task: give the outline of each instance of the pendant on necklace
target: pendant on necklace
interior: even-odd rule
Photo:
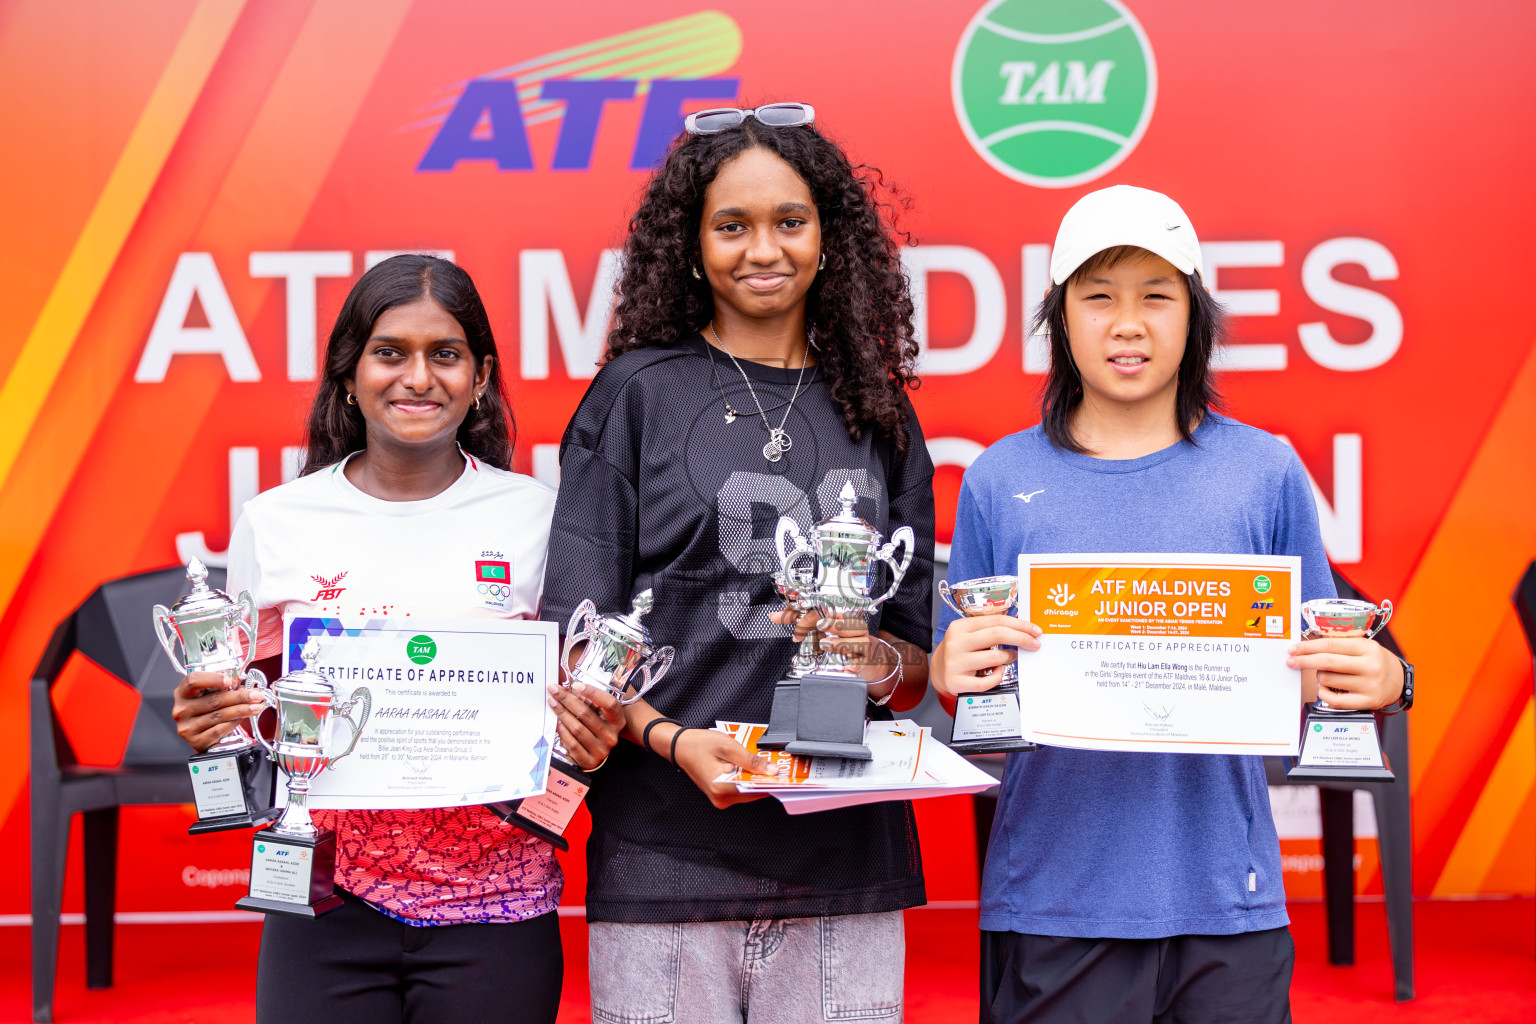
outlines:
[[[771,463],[775,463],[781,460],[783,456],[783,452],[772,441],[768,441],[763,447],[762,451],[765,458]]]
[[[727,403],[725,406],[725,413],[724,417],[726,424],[731,424],[735,422],[739,414]]]
[[[787,432],[779,428],[771,428],[770,433],[770,439],[763,447],[763,454],[768,461],[776,463],[792,448],[792,441]]]

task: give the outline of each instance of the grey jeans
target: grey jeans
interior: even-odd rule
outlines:
[[[901,1021],[905,951],[903,915],[898,911],[874,914],[747,921],[653,924],[592,923],[589,928],[589,968],[593,1024],[807,1024],[866,1021],[897,1024]]]

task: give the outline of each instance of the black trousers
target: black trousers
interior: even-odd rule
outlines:
[[[480,1024],[486,1022],[553,1024],[557,1016],[563,975],[563,959],[557,915],[552,912],[524,922],[411,927],[389,917],[339,889],[344,906],[314,920],[271,914],[264,923],[259,956],[256,1003],[258,1024],[289,1024],[300,1021],[316,1024]]]
[[[1093,1024],[1280,1024],[1290,1023],[1289,991],[1295,948],[1288,929],[1282,928],[1228,936],[1188,935],[1146,940],[1070,938],[987,931],[981,932],[981,1024],[1028,1024],[1066,1022]]]

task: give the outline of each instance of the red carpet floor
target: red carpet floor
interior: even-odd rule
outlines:
[[[1359,906],[1357,965],[1344,969],[1326,964],[1324,915],[1320,903],[1302,903],[1291,906],[1299,958],[1291,997],[1297,1024],[1373,1024],[1378,1021],[1513,1022],[1536,1022],[1536,903],[1529,899],[1508,901],[1428,902],[1417,905],[1418,1000],[1394,1004],[1382,906],[1375,902]],[[65,927],[54,1019],[62,1024],[93,1022],[156,1024],[252,1021],[251,996],[258,925],[235,924],[202,926],[122,925],[118,930],[115,988],[91,992],[84,987],[83,928]],[[919,910],[908,913],[908,1022],[974,1022],[977,1012],[975,911]],[[28,930],[23,927],[0,928],[0,1022],[21,1022],[30,1019]],[[586,1024],[589,1020],[586,997],[585,926],[578,918],[562,920],[568,967],[561,1024]]]

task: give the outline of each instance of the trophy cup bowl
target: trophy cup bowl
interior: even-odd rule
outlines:
[[[978,693],[962,695],[957,699],[950,747],[960,753],[967,754],[1027,752],[1038,749],[1035,743],[1023,739],[1018,688],[1018,664],[1016,659],[1003,667],[997,687]],[[963,581],[955,584],[941,581],[938,588],[942,600],[961,616],[972,617],[1008,613],[1017,607],[1019,582],[1016,576],[1000,575]]]
[[[1299,781],[1396,781],[1382,749],[1373,711],[1354,711],[1330,707],[1320,693],[1304,714],[1300,753],[1287,773],[1288,779]],[[1367,601],[1333,598],[1303,602],[1299,611],[1304,624],[1303,639],[1359,638],[1369,639],[1385,627],[1393,614],[1392,602],[1385,600],[1378,605]]]
[[[264,701],[277,712],[275,739],[269,742],[258,733],[258,739],[286,777],[288,802],[277,822],[255,834],[250,894],[236,903],[240,908],[310,917],[328,912],[342,903],[334,891],[335,832],[316,829],[306,801],[314,778],[353,752],[371,711],[372,697],[368,687],[358,687],[344,700],[337,700],[338,690],[317,667],[320,644],[312,637],[303,649],[304,668],[284,676],[261,691]],[[345,721],[351,732],[344,747],[337,741],[337,721]]]
[[[655,647],[641,619],[653,607],[654,594],[649,588],[636,596],[629,614],[600,616],[593,601],[583,600],[577,605],[569,619],[560,658],[561,683],[568,688],[579,681],[611,693],[622,705],[630,705],[645,696],[668,672],[675,654],[673,646]],[[592,785],[590,776],[575,765],[557,732],[552,747],[551,769],[544,795],[485,805],[504,820],[564,850],[570,847],[562,833]],[[585,640],[585,647],[573,665],[570,660],[573,649]],[[640,683],[634,695],[625,697],[631,683],[638,676]]]
[[[914,558],[916,537],[910,526],[900,526],[884,544],[880,532],[853,512],[858,495],[850,479],[839,492],[840,511],[814,527],[808,539],[793,516],[781,516],[775,532],[775,548],[785,580],[806,580],[808,585],[801,598],[806,609],[815,609],[834,622],[867,617],[896,593]],[[846,656],[831,650],[823,652],[817,670],[802,677],[799,691],[795,739],[785,746],[791,753],[869,759],[872,755],[862,741],[867,684],[849,668]],[[874,568],[879,562],[891,569],[892,583],[883,593],[875,594]]]
[[[268,684],[263,673],[249,666],[255,654],[257,610],[250,591],[242,591],[236,599],[207,584],[208,568],[195,558],[188,563],[187,578],[192,583],[188,593],[171,607],[155,604],[151,613],[157,638],[174,668],[183,676],[197,671],[221,674],[228,690],[250,685],[261,691]],[[266,795],[271,780],[247,720],[241,720],[217,742],[188,760],[198,821],[188,828],[192,834],[262,825],[277,815]]]

